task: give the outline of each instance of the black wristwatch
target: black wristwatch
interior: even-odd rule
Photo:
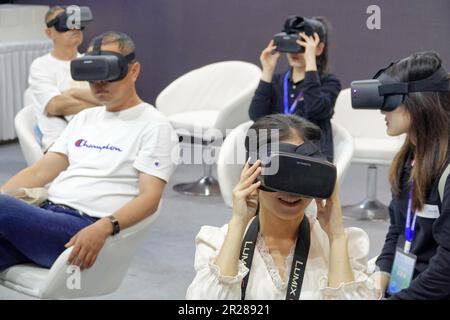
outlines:
[[[120,233],[120,228],[119,221],[112,215],[110,216],[108,216],[108,217],[111,222],[113,229],[112,234],[113,236],[119,233]]]

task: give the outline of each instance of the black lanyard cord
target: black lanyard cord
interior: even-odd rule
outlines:
[[[307,217],[305,216],[300,224],[296,246],[287,288],[286,300],[298,300],[300,296],[310,245],[310,226]],[[259,218],[258,214],[250,225],[245,235],[241,248],[240,258],[249,271],[242,281],[241,288],[242,292],[241,299],[245,301],[245,296],[249,278],[258,235],[260,226]]]

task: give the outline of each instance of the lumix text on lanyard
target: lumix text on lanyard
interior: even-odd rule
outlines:
[[[294,102],[289,107],[289,98],[288,87],[289,89],[288,82],[292,71],[288,71],[285,75],[284,80],[283,91],[284,89],[284,114],[294,114],[296,110],[299,100],[299,99],[303,97],[303,92],[301,91],[295,98]]]
[[[299,227],[298,236],[293,259],[288,285],[287,287],[286,300],[298,300],[301,292],[304,276],[310,245],[310,226],[307,218],[305,215]],[[256,243],[260,227],[259,216],[257,215],[252,222],[245,235],[241,249],[240,258],[249,271],[245,278],[243,279],[241,288],[242,292],[241,299],[244,300],[250,274],[254,252],[256,247]]]

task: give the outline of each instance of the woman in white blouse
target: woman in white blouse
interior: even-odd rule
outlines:
[[[291,270],[297,241],[305,242],[309,238],[309,250],[305,256],[306,266],[297,299],[375,299],[378,295],[372,279],[366,274],[369,240],[367,235],[363,230],[356,228],[343,228],[342,213],[337,186],[332,196],[325,204],[320,200],[315,200],[318,208],[317,215],[305,214],[305,210],[312,200],[281,192],[268,192],[260,190],[260,182],[255,182],[261,171],[261,163],[259,159],[254,165],[246,164],[243,169],[239,183],[233,190],[233,207],[231,221],[221,228],[206,226],[202,227],[196,238],[195,278],[187,290],[187,299],[212,299],[223,300],[230,299],[239,300],[243,298],[250,300],[259,299],[270,300],[293,299],[290,295],[292,279],[298,280],[299,270]],[[320,129],[311,123],[296,116],[278,115],[270,115],[257,121],[252,127],[257,133],[261,129],[279,129],[279,142],[297,145],[303,144],[305,140],[312,140],[320,136]],[[256,247],[249,270],[240,258],[243,239],[256,213],[259,202],[259,232],[256,239]],[[302,233],[303,221],[309,224],[309,230]],[[247,284],[245,289],[240,288],[243,281]]]

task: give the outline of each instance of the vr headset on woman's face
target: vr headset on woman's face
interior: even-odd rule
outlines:
[[[387,67],[382,69],[370,80],[353,81],[351,84],[351,95],[352,107],[355,109],[379,109],[386,112],[391,112],[401,105],[408,94],[414,92],[445,92],[450,91],[450,83],[447,71],[441,66],[436,72],[426,79],[409,82],[400,82],[386,74],[385,71],[396,63],[392,63]]]
[[[79,18],[80,20],[78,26],[73,20],[72,15],[78,14],[74,12],[69,12],[68,8],[65,9],[65,11],[60,13],[53,19],[48,22],[47,25],[48,28],[55,27],[56,31],[61,33],[66,32],[72,30],[84,30],[87,23],[93,20],[93,15],[89,7],[85,6],[80,7],[76,7],[76,9],[79,9]]]
[[[280,143],[273,148],[272,144],[259,148],[259,153],[253,152],[249,152],[250,160],[250,164],[254,164],[258,158],[262,163],[262,171],[258,180],[262,182],[260,189],[267,192],[284,192],[309,198],[326,199],[332,195],[335,187],[337,176],[336,167],[325,159],[318,146],[313,141],[306,141],[297,147],[297,145]],[[271,166],[275,163],[277,168],[276,172],[271,172]],[[248,142],[246,144],[248,151]]]
[[[308,36],[312,36],[316,32],[323,43],[325,36],[325,31],[324,27],[320,21],[303,17],[297,16],[290,16],[285,22],[282,32],[274,35],[274,44],[277,48],[275,49],[280,52],[293,53],[304,53],[304,47],[300,46],[297,42],[300,38],[298,33],[304,32]]]
[[[71,61],[71,74],[73,79],[77,81],[104,81],[113,82],[122,80],[128,74],[129,66],[135,59],[135,53],[133,52],[125,56],[119,53],[110,51],[102,51],[101,48],[103,37],[97,37],[94,41],[93,50],[89,52],[84,56]]]

